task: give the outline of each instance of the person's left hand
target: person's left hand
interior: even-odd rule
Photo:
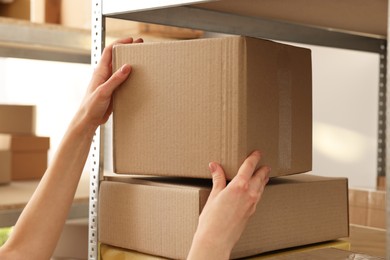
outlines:
[[[126,38],[114,42],[104,49],[99,63],[95,69],[91,80],[88,87],[87,92],[82,102],[76,117],[77,117],[84,127],[90,128],[91,130],[95,131],[98,126],[106,122],[112,112],[112,95],[115,89],[116,89],[127,79],[131,72],[131,67],[129,64],[125,64],[113,74],[112,69],[112,50],[114,45],[119,44],[142,43],[142,39],[133,40],[133,38]]]

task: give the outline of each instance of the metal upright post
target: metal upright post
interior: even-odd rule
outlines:
[[[88,260],[97,260],[99,252],[98,237],[98,199],[100,182],[103,178],[103,146],[104,142],[101,140],[104,135],[103,133],[104,127],[99,127],[96,132],[92,144],[90,154],[91,163],[90,184],[89,211],[89,230],[88,253]],[[92,0],[91,41],[91,63],[93,68],[97,67],[105,42],[105,22],[102,13],[102,0]]]
[[[386,174],[387,172],[386,181],[386,189],[387,203],[386,207],[387,233],[386,240],[387,238],[386,248],[387,246],[386,255],[386,259],[390,260],[390,177],[388,173],[390,173],[390,140],[386,138]],[[390,79],[390,74],[388,70],[389,66],[388,61],[390,60],[388,51],[384,57],[387,60],[383,62],[386,64],[386,68],[384,71],[384,75],[385,79]],[[390,130],[390,106],[387,106],[386,111],[387,116],[386,121],[384,121],[386,125],[386,133],[388,137],[390,136],[387,132]],[[388,5],[388,13],[387,30],[387,34],[389,38],[390,32],[390,5]],[[386,91],[385,96],[389,105],[390,97],[390,92]],[[387,49],[390,48],[389,40],[387,40]]]
[[[387,141],[386,136],[386,122],[387,114],[386,116],[387,102],[386,98],[387,88],[387,82],[386,78],[387,66],[387,51],[386,40],[381,45],[379,54],[380,58],[379,69],[379,93],[378,104],[379,102],[378,111],[378,132],[377,167],[377,173],[378,177],[386,176],[386,164],[387,166],[386,159],[386,145]]]

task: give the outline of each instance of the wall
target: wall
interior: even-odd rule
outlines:
[[[49,152],[49,161],[61,139],[67,127],[80,103],[85,91],[90,78],[91,72],[90,65],[45,61],[4,58],[0,58],[0,103],[32,104],[37,105],[37,134],[43,136],[51,136],[51,148]]]
[[[319,47],[312,47],[313,69],[313,172],[318,175],[331,176],[344,176],[349,178],[349,187],[376,188],[376,177],[377,143],[379,67],[379,55],[375,54]]]

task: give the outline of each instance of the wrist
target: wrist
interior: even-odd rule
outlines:
[[[78,135],[86,137],[93,137],[96,131],[97,127],[98,126],[93,125],[88,123],[83,116],[80,116],[79,113],[76,113],[75,117],[74,117],[69,126],[69,131],[73,132]]]

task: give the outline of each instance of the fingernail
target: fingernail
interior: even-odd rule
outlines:
[[[252,153],[255,155],[261,156],[261,152],[258,150],[256,150]]]
[[[125,64],[121,67],[120,71],[121,69],[121,73],[126,74],[128,74],[130,71],[130,65],[129,64]]]
[[[211,173],[215,172],[217,169],[216,165],[214,164],[216,163],[210,162],[209,165],[209,169]]]

